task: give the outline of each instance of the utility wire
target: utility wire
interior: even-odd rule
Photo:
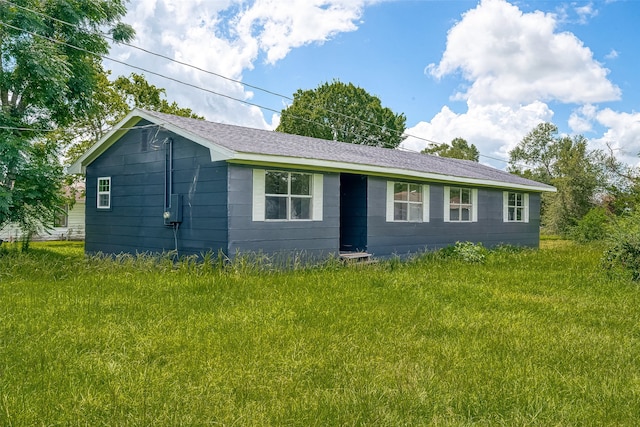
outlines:
[[[107,34],[102,33],[103,37],[116,43],[139,50],[145,53],[194,69],[198,71],[224,79],[259,91],[291,101],[295,101],[292,97],[282,94],[226,76],[167,56],[135,45],[124,42],[118,42]],[[51,16],[23,6],[18,5],[8,0],[0,0],[1,1],[12,5],[23,10],[33,13],[70,27],[77,28],[77,25]],[[394,129],[389,129],[384,126],[326,108],[323,108],[328,112],[363,123],[374,126],[382,130],[386,130],[404,136],[400,132]],[[425,139],[426,142],[437,143],[438,142]],[[415,138],[424,139],[416,136],[412,136]],[[412,135],[403,134],[407,136]]]
[[[54,132],[59,130],[62,128],[36,128],[20,127],[4,126],[0,126],[0,129],[7,130],[25,131],[42,132]],[[131,130],[136,129],[149,128],[159,126],[155,124],[150,124],[148,125],[143,125],[132,127],[123,127],[117,128],[123,130]],[[112,130],[114,127],[110,127],[104,131],[105,134]]]
[[[145,68],[130,64],[123,61],[112,58],[102,54],[96,53],[80,47],[46,36],[15,26],[0,20],[0,25],[20,31],[22,31],[28,34],[45,39],[53,43],[63,45],[89,54],[94,56],[130,67],[181,84],[200,90],[252,106],[253,106],[277,113],[280,111],[225,94],[224,94],[190,83],[179,80],[179,79],[164,75]]]
[[[80,51],[148,73],[181,84],[235,101],[276,113],[281,113],[281,110],[277,110],[215,91],[168,76],[103,55],[85,49],[62,41],[47,37],[12,25],[0,20],[0,24],[36,36],[44,38],[54,43],[62,44]],[[290,101],[295,100],[291,97],[217,73],[202,68],[135,45],[124,42],[119,42],[103,32],[101,36],[111,41],[178,64],[248,87],[271,95],[280,97]],[[413,138],[433,144],[442,144],[442,143],[426,138],[397,131],[375,123],[326,108],[317,106],[330,113],[376,127],[381,130],[391,132],[407,138]],[[0,0],[15,7],[77,29],[77,25],[17,4],[8,0]],[[298,116],[292,116],[298,119],[328,127],[328,125]],[[485,155],[478,154],[482,157],[506,163],[506,160]],[[396,147],[401,150],[415,152],[417,151],[401,147]],[[349,132],[356,136],[360,135]]]
[[[252,106],[276,113],[281,111],[268,107],[264,106],[211,90],[206,88],[171,77],[137,66],[109,57],[105,55],[96,53],[80,47],[49,37],[12,25],[0,20],[0,24],[13,29],[24,32],[31,35],[45,39],[55,44],[65,45],[69,47],[89,54],[103,59],[112,61],[169,80],[200,90]],[[331,128],[329,125],[314,121],[303,117],[291,115],[296,118],[311,123]],[[349,131],[347,132],[355,136],[362,136]]]
[[[124,42],[119,42],[105,33],[101,33],[103,37],[115,43],[136,49],[148,54],[206,73],[259,91],[291,101],[295,101],[292,97],[254,85],[196,66],[138,46]],[[403,136],[416,138],[430,143],[439,144],[439,142],[425,138],[400,132],[394,129],[390,129],[376,123],[371,122],[336,111],[322,107],[328,112],[363,123],[377,127],[382,130],[387,130]],[[50,19],[54,21],[74,28],[78,27],[77,25],[51,16],[43,13],[17,4],[8,0],[0,0],[1,1],[12,5],[18,8],[38,15]],[[271,111],[275,111],[264,107],[260,107]]]
[[[210,71],[202,68],[135,45],[124,42],[118,42],[107,34],[102,33],[103,37],[116,43],[133,48],[154,56],[159,57],[178,64],[245,86],[271,95],[276,96],[292,101],[294,100],[292,97],[282,94]],[[326,108],[320,106],[326,111],[356,121],[379,128],[380,130],[387,131],[398,134],[407,138],[413,138],[427,142],[431,144],[443,144],[443,143],[419,136],[406,133],[402,133],[394,129],[390,129],[384,126]],[[207,90],[191,84],[138,67],[110,58],[105,58],[161,77],[162,77],[203,90],[241,102],[276,113],[281,113],[279,111],[215,92]],[[21,9],[47,18],[65,25],[77,28],[77,25],[68,22],[17,4],[8,0],[0,0]],[[481,154],[478,156],[506,163],[506,160],[485,155]],[[298,116],[293,117],[304,120],[311,123],[317,123],[317,122]],[[407,151],[416,151],[400,147],[397,148]],[[323,126],[328,126],[322,123],[318,123]]]
[[[148,54],[197,70],[250,88],[272,95],[287,99],[293,101],[293,98],[264,88],[241,81],[194,65],[170,57],[129,43],[117,41],[106,33],[100,34],[106,39],[118,44],[136,49]],[[78,27],[77,25],[51,16],[43,13],[17,4],[8,0],[0,0],[18,8],[38,15],[62,24],[76,28]]]

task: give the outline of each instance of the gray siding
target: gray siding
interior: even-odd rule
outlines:
[[[295,253],[311,258],[327,257],[329,253],[338,253],[340,228],[339,209],[339,174],[324,173],[323,192],[323,221],[252,221],[252,214],[252,175],[252,167],[236,165],[229,165],[229,171],[228,195],[229,201],[229,252],[232,256],[236,253],[259,252],[270,254],[275,254],[286,252],[290,255]],[[282,168],[276,170],[288,170]]]
[[[160,252],[173,250],[177,241],[178,252],[182,255],[222,251],[232,257],[237,253],[261,252],[290,259],[294,255],[317,259],[339,251],[341,231],[340,197],[341,181],[339,173],[323,172],[323,217],[321,221],[253,221],[253,167],[211,161],[208,149],[177,135],[151,128],[148,134],[157,136],[144,151],[139,129],[131,130],[87,167],[86,208],[86,251],[112,253]],[[501,244],[537,246],[539,242],[540,208],[540,194],[530,193],[530,223],[504,223],[502,189],[478,188],[478,223],[444,223],[444,188],[443,184],[425,183],[430,185],[430,223],[386,222],[386,178],[368,176],[361,189],[346,178],[343,190],[350,189],[354,194],[344,200],[342,230],[345,243],[354,242],[359,230],[366,236],[366,249],[376,256],[404,255],[408,253],[441,248],[462,241],[480,242],[489,247]],[[173,140],[173,194],[182,194],[182,221],[177,230],[164,224],[163,215],[165,204],[165,146],[162,142],[170,136]],[[101,176],[111,177],[111,210],[96,209],[96,181]],[[366,226],[358,220],[366,212]]]
[[[179,254],[198,254],[210,251],[225,250],[227,246],[226,194],[227,178],[227,167],[225,162],[212,163],[206,148],[176,135],[161,131],[149,145],[148,151],[142,151],[140,130],[131,130],[97,159],[87,167],[86,246],[87,253],[99,252],[112,253],[162,252],[175,249],[175,236],[177,238]],[[166,137],[172,137],[174,166],[173,183],[173,194],[183,194],[182,221],[175,234],[173,227],[164,225],[163,215],[165,203],[165,147],[163,143]],[[97,177],[111,177],[111,209],[105,211],[96,209],[96,190]]]
[[[426,223],[386,222],[386,179],[370,177],[368,191],[368,212],[369,216],[368,229],[368,251],[377,256],[404,255],[414,252],[437,249],[451,245],[458,241],[469,241],[482,244],[488,247],[504,244],[538,247],[539,242],[540,210],[540,195],[535,193],[530,193],[530,216],[529,223],[503,223],[503,191],[498,189],[480,188],[478,192],[478,222],[468,223],[444,223],[444,185],[431,183],[422,183],[430,185],[430,221]]]

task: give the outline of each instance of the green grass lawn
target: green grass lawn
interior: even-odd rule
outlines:
[[[603,248],[546,240],[541,251],[492,252],[483,265],[427,256],[404,262],[390,261],[364,266],[342,267],[336,263],[294,271],[259,271],[240,262],[227,269],[143,258],[85,259],[79,243],[33,244],[30,254],[7,253],[0,257],[0,426],[62,425],[105,426],[189,425],[259,426],[264,425],[323,426],[347,425],[406,426],[493,425],[636,425],[640,416],[640,287],[630,281],[608,277],[598,265]]]

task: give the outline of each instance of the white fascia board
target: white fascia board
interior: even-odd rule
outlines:
[[[143,119],[162,127],[167,130],[191,140],[209,149],[212,161],[228,160],[234,157],[235,152],[220,146],[191,133],[185,129],[169,124],[159,122],[157,118],[147,114],[143,111],[134,109],[111,130],[90,148],[75,162],[68,168],[67,172],[71,174],[82,173],[86,173],[86,167],[91,163],[122,137],[123,135]]]
[[[171,124],[159,123],[164,129],[181,136],[209,149],[212,162],[224,160],[224,161],[232,159],[236,154],[236,152],[227,148],[221,146],[199,136],[193,134],[189,131]]]
[[[482,179],[461,177],[396,168],[392,168],[373,165],[362,164],[306,158],[258,154],[251,153],[237,152],[234,157],[227,160],[233,163],[268,164],[274,164],[292,167],[300,166],[325,170],[359,172],[367,173],[382,176],[397,178],[422,179],[433,182],[465,184],[476,186],[516,189],[538,192],[556,192],[555,188],[537,186]]]
[[[124,135],[129,128],[135,126],[142,118],[140,112],[134,111],[131,112],[85,152],[81,157],[68,168],[68,173],[72,174],[79,173],[85,173],[87,164],[89,164]]]

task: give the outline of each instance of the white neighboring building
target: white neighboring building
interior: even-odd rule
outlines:
[[[85,192],[84,184],[76,184],[76,199],[75,203],[72,207],[66,206],[64,208],[65,213],[55,218],[49,228],[31,237],[33,241],[54,240],[84,240],[85,236]],[[18,241],[22,238],[22,233],[19,227],[14,224],[9,224],[0,230],[0,240],[7,241]]]

